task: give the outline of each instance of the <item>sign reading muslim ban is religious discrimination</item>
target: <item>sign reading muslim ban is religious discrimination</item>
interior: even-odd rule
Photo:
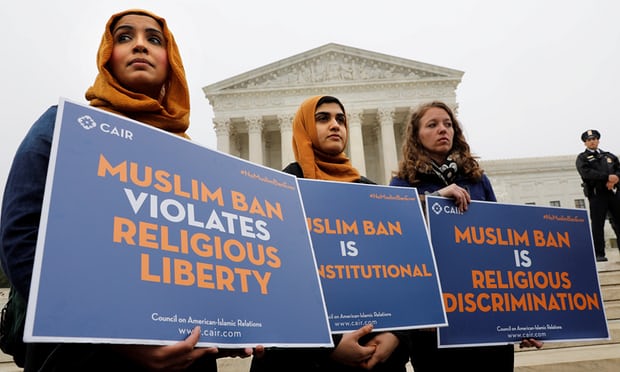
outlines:
[[[366,324],[373,324],[375,330],[390,330],[442,326],[447,325],[435,263],[420,203],[416,189],[373,185],[300,179],[299,183],[320,275],[332,332],[339,333],[355,330]]]
[[[427,209],[431,239],[435,252],[449,325],[439,329],[440,346],[478,345],[517,342],[524,338],[534,338],[547,341],[563,341],[608,339],[609,335],[596,267],[587,210],[472,201],[466,212],[460,213],[451,199],[428,196]]]
[[[200,346],[248,347],[259,344],[281,346],[332,346],[326,309],[295,177],[222,154],[161,130],[101,110],[60,99],[46,187],[42,220],[35,258],[35,267],[27,313],[25,339],[30,342],[71,342],[169,344],[186,338],[195,326],[201,326]]]

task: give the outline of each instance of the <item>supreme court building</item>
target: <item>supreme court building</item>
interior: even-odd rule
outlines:
[[[330,95],[339,98],[345,107],[348,118],[349,143],[346,151],[354,166],[364,175],[380,184],[388,184],[393,170],[397,170],[404,127],[411,113],[419,104],[433,100],[440,100],[450,105],[458,116],[456,90],[464,73],[461,71],[341,45],[330,43],[207,86],[203,90],[213,109],[218,150],[275,169],[281,169],[294,160],[292,149],[292,119],[300,104],[307,98],[314,95]],[[576,155],[584,149],[578,148],[575,153],[563,156],[492,160],[479,161],[492,183],[499,202],[505,203],[547,205],[569,208],[587,208],[587,201],[580,187],[581,181],[575,167]],[[618,245],[610,226],[606,224],[607,247]]]
[[[421,103],[436,99],[444,101],[456,110],[456,89],[464,72],[332,43],[308,51],[247,72],[202,88],[213,109],[218,150],[276,169],[281,169],[294,160],[292,149],[292,119],[297,109],[304,100],[314,95],[330,95],[339,98],[345,107],[349,125],[349,143],[347,151],[353,165],[364,175],[380,184],[385,184],[389,181],[391,172],[397,169],[402,134],[406,121],[412,110]]]

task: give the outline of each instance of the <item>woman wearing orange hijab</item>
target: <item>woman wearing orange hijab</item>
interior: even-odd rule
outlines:
[[[353,332],[334,336],[335,349],[276,349],[268,350],[260,357],[255,357],[252,361],[251,372],[315,372],[335,371],[342,372],[365,371],[405,372],[408,359],[408,340],[406,332],[390,332],[372,333],[372,325],[366,325]],[[359,174],[344,152],[348,138],[348,127],[344,106],[337,98],[329,96],[316,96],[308,99],[302,103],[293,120],[293,139],[292,143],[296,162],[289,164],[283,171],[299,177],[344,182],[375,183]]]
[[[94,83],[85,93],[92,106],[122,115],[184,137],[189,125],[189,94],[182,61],[173,36],[163,18],[143,10],[128,10],[112,16],[107,23],[97,56],[98,74]],[[35,249],[57,107],[53,105],[36,121],[17,150],[7,182],[3,200],[0,230],[0,260],[13,288],[24,303],[28,298],[32,274]],[[215,357],[220,355],[217,348],[195,348],[200,336],[197,326],[188,338],[175,344],[163,346],[80,344],[48,344],[36,343],[24,344],[13,354],[16,363],[27,371],[105,371],[120,370],[143,371],[217,371]],[[239,350],[237,355],[248,356],[252,350]]]

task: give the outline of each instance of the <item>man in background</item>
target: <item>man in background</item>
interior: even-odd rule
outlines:
[[[618,190],[620,178],[620,162],[614,154],[599,149],[600,132],[594,129],[586,130],[580,137],[586,147],[585,151],[578,155],[576,161],[576,167],[583,181],[582,185],[585,195],[589,201],[591,225],[597,263],[608,260],[605,253],[604,224],[608,213],[615,223],[620,222],[620,194]]]

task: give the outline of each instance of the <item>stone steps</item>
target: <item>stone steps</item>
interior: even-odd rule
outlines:
[[[522,351],[516,348],[515,359],[515,372],[577,372],[594,370],[598,372],[615,372],[620,371],[620,255],[617,249],[608,249],[608,262],[597,263],[597,267],[601,289],[610,336],[610,340],[600,340],[573,342],[549,342],[540,350],[527,349]]]

